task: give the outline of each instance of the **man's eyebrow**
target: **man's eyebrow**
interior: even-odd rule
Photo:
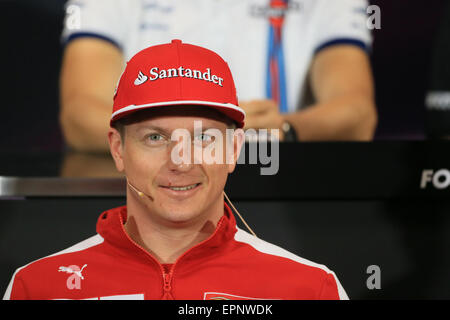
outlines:
[[[213,129],[221,131],[219,127],[218,129],[218,127],[214,125],[209,125],[211,126],[204,126],[202,127],[202,131],[204,131],[208,130]]]
[[[181,129],[186,130],[192,134],[193,134],[195,133],[194,129],[196,129],[194,127],[190,128],[183,127],[172,129],[170,129],[163,127],[155,125],[147,124],[149,125],[143,125],[139,128],[137,130],[138,132],[146,130],[152,130],[168,135],[172,134],[173,131]],[[202,128],[201,132],[205,132],[206,130],[215,129],[220,131],[220,130],[217,125],[213,124],[206,124],[202,123],[201,130]]]
[[[168,129],[159,126],[153,125],[144,125],[137,129],[138,133],[140,131],[149,130],[153,130],[162,133],[168,134],[170,133]]]

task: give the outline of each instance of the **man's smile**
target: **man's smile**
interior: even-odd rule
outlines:
[[[161,186],[161,187],[170,189],[176,191],[184,191],[193,189],[199,185],[201,184],[199,183],[196,183],[188,185],[172,186]]]
[[[168,186],[160,185],[159,188],[162,192],[172,198],[175,198],[179,200],[184,200],[182,199],[188,198],[194,195],[201,187],[202,183],[192,183],[194,184],[174,185]]]

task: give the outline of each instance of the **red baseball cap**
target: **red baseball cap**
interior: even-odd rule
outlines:
[[[136,111],[156,107],[167,106],[196,105],[215,109],[235,121],[238,127],[242,128],[244,125],[245,111],[239,107],[233,78],[227,63],[217,54],[212,51],[199,46],[184,43],[180,40],[172,40],[171,43],[153,46],[147,48],[139,52],[130,59],[120,79],[114,95],[113,111],[110,124],[119,119]]]

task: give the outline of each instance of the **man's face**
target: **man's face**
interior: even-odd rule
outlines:
[[[124,171],[130,183],[149,197],[140,197],[134,192],[130,192],[128,201],[138,201],[139,205],[144,205],[154,218],[172,222],[186,222],[201,216],[207,216],[215,209],[219,208],[223,209],[222,194],[228,174],[234,170],[236,160],[244,139],[242,130],[240,129],[241,136],[227,144],[226,133],[227,126],[222,117],[215,112],[207,109],[201,110],[197,107],[168,107],[154,110],[146,114],[151,116],[125,126],[124,140],[114,128],[110,130],[109,137],[112,153],[119,171]],[[216,156],[222,153],[221,159],[215,158],[217,163],[205,163],[204,159],[200,164],[198,150],[214,150],[205,154]],[[175,141],[171,139],[174,131],[179,132],[181,128],[185,133],[189,132],[190,136],[183,136],[182,141]],[[223,142],[213,138],[208,134],[215,132],[222,132]],[[180,154],[186,155],[190,150],[190,156],[180,163]],[[203,130],[198,130],[199,121]]]

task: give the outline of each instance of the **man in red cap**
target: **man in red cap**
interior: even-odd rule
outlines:
[[[266,242],[238,228],[232,211],[224,200],[224,188],[228,174],[233,171],[244,139],[243,127],[245,115],[238,105],[233,78],[226,62],[212,51],[176,40],[171,43],[147,48],[137,54],[129,61],[116,89],[110,130],[108,135],[111,152],[118,170],[127,176],[127,205],[106,211],[100,215],[97,225],[98,234],[66,250],[26,265],[15,272],[5,295],[5,299],[303,299],[348,299],[347,295],[333,272],[326,267],[301,258],[281,248]],[[206,161],[204,157],[213,156],[214,162]],[[180,157],[180,153],[187,153],[188,157]]]

